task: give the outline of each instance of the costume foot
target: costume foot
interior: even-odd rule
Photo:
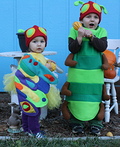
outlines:
[[[63,95],[70,96],[71,95],[71,91],[69,90],[62,90],[61,93]]]
[[[71,92],[68,88],[70,84],[69,82],[65,82],[61,90],[61,94],[63,95],[70,96],[72,93]]]
[[[109,65],[103,64],[102,67],[103,70],[107,70],[109,67]]]
[[[71,66],[70,67],[76,66],[77,62],[77,61],[72,60],[69,62],[65,62],[66,67],[67,66]]]
[[[103,95],[103,100],[110,100],[110,96],[108,95]]]
[[[67,100],[66,102],[65,100],[62,105],[62,110],[63,118],[67,120],[71,119],[70,118],[70,113],[67,106],[68,104]]]
[[[99,112],[97,116],[97,119],[100,121],[104,119],[105,112],[105,108],[103,103],[101,101],[100,105],[100,109]]]

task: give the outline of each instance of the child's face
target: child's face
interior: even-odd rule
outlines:
[[[44,37],[39,36],[37,37],[36,37],[30,42],[29,47],[30,51],[38,53],[42,53],[44,51],[46,42],[45,41]]]
[[[99,18],[97,14],[93,13],[89,13],[91,14],[86,15],[81,22],[86,28],[88,28],[93,29],[93,30],[97,28],[99,22]]]

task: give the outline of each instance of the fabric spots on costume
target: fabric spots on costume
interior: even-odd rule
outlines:
[[[26,36],[29,38],[34,35],[35,31],[35,30],[36,29],[32,28],[28,30],[27,29]]]
[[[88,4],[84,5],[81,9],[81,13],[85,13],[89,8],[90,6],[91,5]]]
[[[40,27],[38,28],[43,34],[47,35],[47,33],[45,29]]]

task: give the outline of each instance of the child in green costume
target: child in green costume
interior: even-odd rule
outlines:
[[[83,4],[83,5],[80,10],[80,17],[79,19],[82,24],[82,28],[81,26],[78,30],[76,30],[72,27],[70,31],[69,40],[69,49],[72,54],[74,54],[73,59],[73,60],[77,62],[78,63],[74,66],[69,67],[68,72],[68,77],[67,82],[69,83],[68,90],[71,91],[71,95],[67,96],[65,101],[62,106],[63,108],[62,113],[63,111],[63,117],[64,115],[68,116],[69,121],[72,128],[72,132],[75,133],[82,133],[84,132],[85,122],[89,122],[90,126],[90,133],[94,135],[99,135],[100,131],[103,126],[101,120],[98,120],[97,116],[100,110],[102,98],[102,92],[104,81],[104,76],[102,68],[102,52],[106,50],[107,46],[107,31],[103,28],[99,27],[99,24],[101,20],[101,16],[102,8],[106,14],[107,13],[106,9],[102,6],[90,1],[86,3],[80,1],[76,1],[74,4],[76,5]],[[67,105],[67,107],[63,107]]]

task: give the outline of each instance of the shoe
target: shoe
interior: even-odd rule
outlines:
[[[40,132],[35,135],[35,136],[37,139],[41,138],[45,138],[45,136]]]
[[[90,134],[99,136],[100,134],[100,132],[101,128],[97,126],[91,126],[90,133]]]
[[[80,126],[74,126],[72,130],[73,133],[76,134],[83,134],[84,132],[82,127]]]
[[[45,138],[45,136],[40,132],[36,133],[38,134],[27,133],[29,137],[34,137],[39,139],[40,138]]]

